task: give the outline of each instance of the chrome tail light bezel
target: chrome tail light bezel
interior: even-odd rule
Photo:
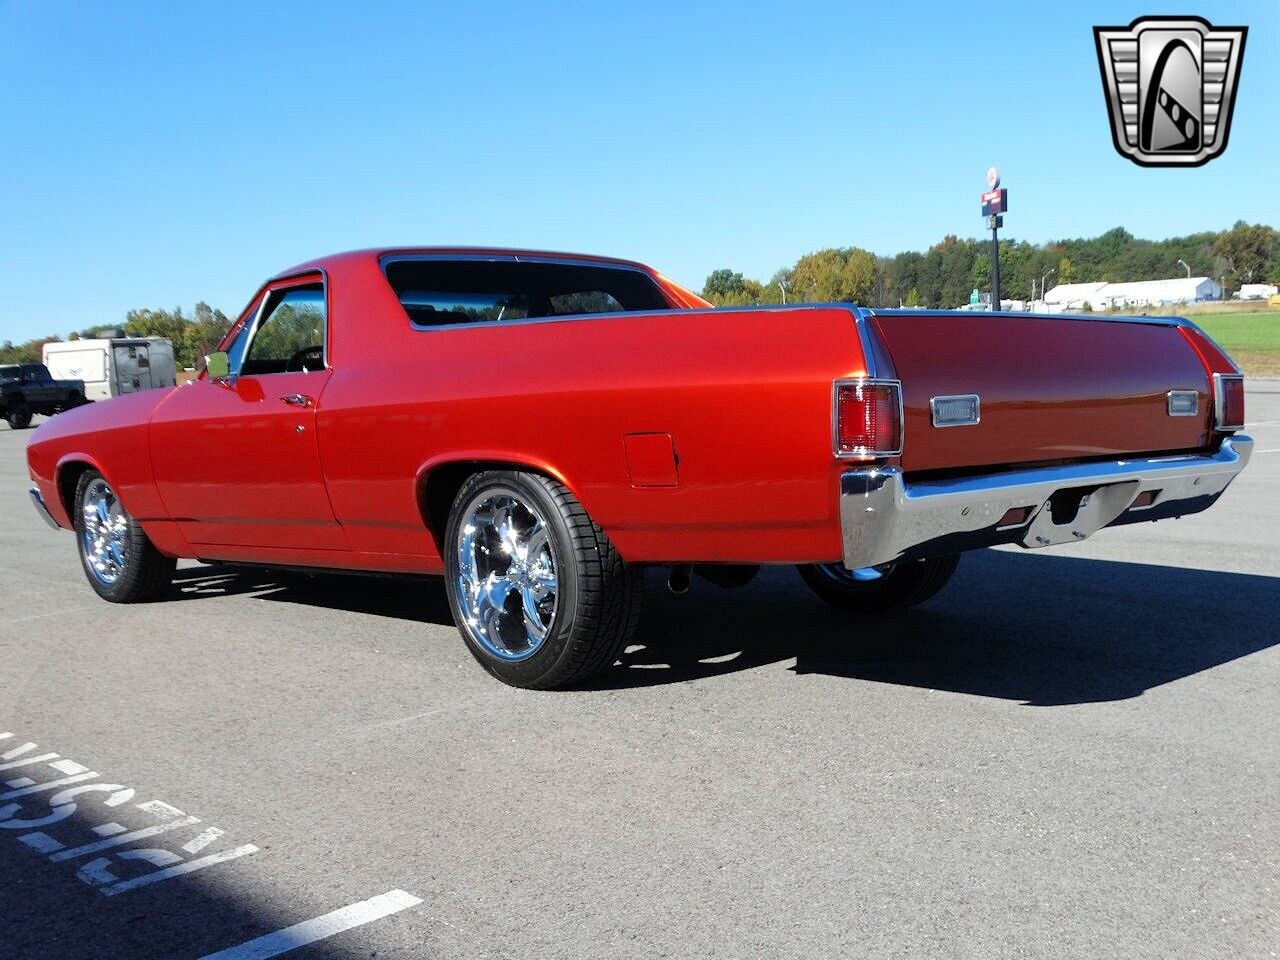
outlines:
[[[838,379],[833,381],[831,396],[831,429],[832,449],[835,456],[840,459],[873,460],[899,456],[902,452],[905,430],[905,415],[902,382],[896,379],[864,377]],[[864,446],[843,450],[840,441],[840,415],[839,402],[841,387],[889,387],[896,398],[897,444],[895,449],[876,449]]]
[[[1244,428],[1243,416],[1240,423],[1228,423],[1224,422],[1225,400],[1224,382],[1240,382],[1243,390],[1244,374],[1235,374],[1213,373],[1214,430],[1224,432],[1240,430]]]

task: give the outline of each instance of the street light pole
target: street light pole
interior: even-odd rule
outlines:
[[[1189,266],[1183,259],[1179,258],[1176,261],[1176,263],[1181,265],[1185,268],[1186,272],[1186,277],[1189,278],[1191,277],[1191,271]]]
[[[1048,278],[1056,274],[1056,268],[1052,268],[1042,276],[1040,288],[1041,292],[1041,299],[1044,300],[1047,290],[1046,284]]]
[[[782,304],[785,305],[787,301],[786,300],[786,281],[782,280],[778,280],[782,296]]]

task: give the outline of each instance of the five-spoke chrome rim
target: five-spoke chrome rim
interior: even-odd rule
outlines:
[[[82,547],[86,566],[94,577],[104,584],[111,585],[118,581],[125,571],[128,561],[128,546],[127,539],[129,520],[110,486],[102,477],[93,480],[86,489],[82,503],[83,522]]]
[[[543,644],[555,619],[558,597],[558,568],[555,548],[546,523],[534,508],[508,489],[490,489],[476,496],[465,508],[457,540],[457,594],[467,632],[483,649],[504,661],[520,661],[533,655]]]
[[[838,583],[871,584],[884,578],[893,567],[892,563],[871,567],[849,569],[842,564],[820,564],[818,569],[829,579]]]

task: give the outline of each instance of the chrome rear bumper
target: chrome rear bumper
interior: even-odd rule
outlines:
[[[34,486],[29,488],[29,493],[36,511],[45,522],[51,527],[55,529],[61,529],[49,512],[38,488]]]
[[[906,483],[898,467],[871,467],[842,474],[840,508],[845,567],[852,568],[872,566],[901,558],[936,556],[1002,543],[1019,543],[1028,549],[1084,539],[1105,526],[1197,513],[1211,506],[1250,459],[1253,439],[1239,435],[1225,439],[1217,452],[1210,455],[1183,455],[1035,468],[953,479]],[[1009,512],[1031,508],[1006,526]],[[1146,493],[1144,505],[1135,507],[1133,502]]]

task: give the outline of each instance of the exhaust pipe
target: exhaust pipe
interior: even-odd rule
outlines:
[[[678,596],[687,593],[690,587],[692,567],[688,565],[674,566],[670,569],[667,585],[671,593]]]

